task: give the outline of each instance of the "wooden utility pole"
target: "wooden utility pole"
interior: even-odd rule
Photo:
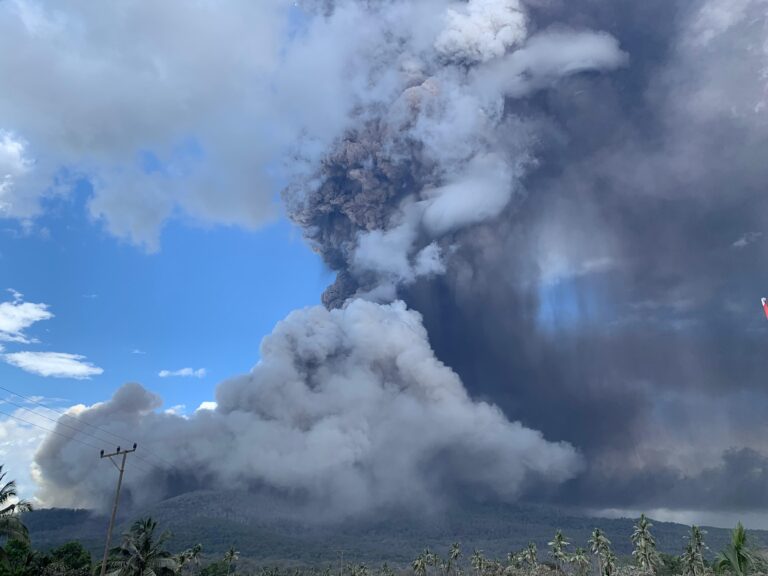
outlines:
[[[108,556],[111,542],[111,538],[117,511],[125,466],[128,454],[136,451],[138,445],[134,442],[132,449],[123,450],[118,446],[116,451],[106,455],[102,449],[99,456],[102,458],[109,458],[112,463],[119,471],[119,475],[114,503],[108,528],[106,541],[100,575],[105,576],[106,572]],[[119,465],[112,458],[116,456],[123,456]]]

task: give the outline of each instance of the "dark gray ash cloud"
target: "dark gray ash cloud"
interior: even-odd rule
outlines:
[[[443,237],[444,271],[400,284],[396,294],[422,313],[437,355],[457,370],[473,395],[497,402],[510,417],[580,447],[587,455],[590,470],[565,486],[558,498],[568,503],[601,507],[666,507],[727,509],[737,504],[710,486],[734,471],[734,454],[759,456],[763,448],[760,412],[767,405],[762,383],[768,366],[759,298],[768,280],[761,234],[768,216],[766,146],[766,90],[768,19],[762,2],[527,2],[528,30],[587,29],[609,33],[629,55],[627,64],[610,72],[568,75],[518,99],[507,93],[497,126],[509,137],[492,145],[525,164],[515,173],[513,197],[501,213]],[[358,195],[343,179],[345,165],[332,154],[320,186],[336,189],[335,196],[311,195],[329,225],[307,229],[323,255],[328,246],[346,248],[326,262],[339,272],[338,282],[326,292],[326,305],[336,306],[380,279],[357,273],[354,253],[371,227],[359,227],[336,207]],[[423,171],[434,169],[420,151],[404,158],[423,186]],[[508,136],[517,131],[505,122],[525,127],[525,138]],[[329,245],[315,229],[337,234]],[[391,201],[375,210],[403,210]],[[402,195],[419,193],[410,182]],[[441,142],[448,149],[457,144],[447,138]],[[299,211],[302,224],[312,220]]]

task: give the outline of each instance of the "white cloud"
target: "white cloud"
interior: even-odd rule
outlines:
[[[165,414],[179,416],[184,416],[186,409],[186,405],[182,404],[178,404],[169,408],[163,411]]]
[[[16,480],[19,494],[23,498],[27,500],[33,500],[33,495],[36,488],[33,459],[35,452],[47,435],[46,430],[52,429],[53,425],[41,415],[48,416],[44,408],[30,408],[30,410],[17,409],[12,412],[0,413],[0,461],[3,465],[4,471],[8,473],[9,477]]]
[[[104,373],[102,369],[86,361],[84,356],[60,352],[42,352],[24,351],[5,353],[5,347],[0,344],[0,359],[9,364],[31,373],[47,377],[85,379]],[[24,302],[22,293],[9,288],[13,300],[0,303],[0,341],[10,342],[18,344],[29,344],[39,342],[25,335],[25,330],[40,321],[53,318],[54,314],[48,310],[48,304]]]
[[[84,356],[73,354],[57,352],[35,352],[26,351],[4,354],[2,358],[8,363],[30,373],[46,377],[85,379],[104,373],[102,369],[85,360]]]
[[[206,376],[207,372],[205,368],[194,369],[189,367],[186,367],[181,369],[170,371],[172,370],[161,370],[157,375],[162,378],[173,377],[188,377],[203,378]]]
[[[214,411],[216,410],[218,405],[217,402],[213,401],[205,401],[200,404],[196,410],[196,412],[201,411],[207,410],[208,411]]]
[[[0,77],[15,79],[3,87],[0,115],[9,124],[0,135],[0,172],[12,175],[0,193],[0,215],[25,219],[39,214],[44,196],[69,193],[75,182],[53,182],[64,166],[77,178],[85,177],[94,185],[88,211],[114,234],[154,251],[158,246],[160,229],[166,219],[178,214],[207,223],[254,228],[277,216],[275,169],[300,139],[314,150],[344,129],[357,92],[368,87],[347,82],[351,59],[368,57],[358,46],[371,42],[368,23],[353,21],[357,8],[349,7],[350,18],[339,23],[347,28],[327,35],[330,24],[323,18],[311,20],[292,2],[277,0],[190,3],[179,1],[130,3],[118,9],[113,5],[78,2],[65,5],[19,0],[0,3]],[[308,27],[289,41],[288,30],[297,24]]]
[[[23,295],[13,290],[9,290],[13,296],[13,300],[0,303],[0,341],[23,343],[33,342],[23,332],[28,328],[40,321],[50,319],[54,316],[48,309],[48,305],[41,303],[29,303],[23,301]]]

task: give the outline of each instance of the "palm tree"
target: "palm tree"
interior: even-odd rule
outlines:
[[[179,574],[183,573],[189,567],[199,570],[202,553],[202,545],[198,543],[191,548],[184,551],[177,557],[178,568]]]
[[[695,551],[690,541],[686,546],[684,551],[680,558],[682,570],[682,576],[700,576],[701,573],[698,559]]]
[[[475,572],[479,575],[483,573],[485,566],[485,559],[482,551],[475,549],[472,554],[470,562],[471,562],[472,567],[477,571]]]
[[[590,560],[585,549],[580,547],[577,547],[573,555],[568,558],[569,562],[575,565],[577,576],[586,576],[590,564]]]
[[[425,548],[425,557],[426,565],[435,568],[441,568],[443,564],[441,560],[437,554],[429,550],[429,548]]]
[[[698,527],[694,525],[691,529],[689,540],[684,552],[681,556],[681,562],[683,570],[683,576],[701,576],[705,570],[703,554],[707,548],[703,540],[703,535],[705,532]]]
[[[591,538],[587,541],[590,547],[590,552],[597,558],[598,564],[598,571],[600,576],[610,576],[615,566],[615,557],[610,547],[612,543],[599,528],[594,528]]]
[[[427,562],[425,553],[421,553],[412,563],[412,568],[417,576],[426,576],[427,572]]]
[[[0,465],[0,539],[17,540],[28,542],[28,532],[21,520],[19,514],[33,510],[31,504],[18,498],[16,483],[12,480],[5,482],[5,478],[7,473],[3,471],[3,465]]]
[[[458,561],[461,555],[461,550],[459,542],[454,542],[451,546],[449,552],[447,564],[447,573],[450,574],[453,567]]]
[[[609,548],[605,552],[603,563],[605,572],[605,576],[612,576],[616,572],[616,568],[617,558],[614,552]]]
[[[716,572],[730,571],[736,576],[745,576],[756,560],[755,556],[748,546],[746,532],[740,521],[732,532],[731,540],[724,550],[719,554],[714,564],[714,568]]]
[[[111,558],[109,564],[109,576],[171,576],[177,573],[178,563],[171,553],[164,549],[164,544],[170,537],[170,533],[166,531],[155,539],[156,522],[150,518],[146,518],[137,521],[133,524],[129,531],[124,534],[122,544],[111,551]]]
[[[652,525],[645,515],[641,514],[639,521],[635,526],[631,539],[633,543],[634,547],[632,554],[638,567],[642,570],[651,574],[655,574],[660,559],[656,549],[655,541],[650,531]]]
[[[449,553],[449,559],[453,562],[457,562],[461,555],[461,548],[460,543],[454,542],[451,546]]]
[[[239,553],[234,546],[230,546],[230,547],[227,551],[224,556],[224,561],[227,562],[227,576],[231,573],[232,564],[239,559]]]
[[[533,571],[538,567],[538,563],[537,548],[535,542],[530,542],[526,548],[523,552],[523,559],[528,565],[531,571]]]
[[[597,559],[598,565],[598,572],[599,576],[603,574],[601,558],[601,543],[603,536],[601,531],[599,528],[595,528],[588,542],[589,549],[591,554]]]
[[[550,553],[555,563],[557,570],[562,572],[563,562],[567,559],[566,547],[570,545],[570,544],[564,536],[561,530],[557,530],[554,539],[548,543],[551,549]]]

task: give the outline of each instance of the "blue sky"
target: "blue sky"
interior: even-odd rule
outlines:
[[[81,355],[105,372],[88,379],[42,377],[4,363],[0,364],[0,378],[4,386],[28,395],[61,398],[64,404],[101,402],[126,381],[139,381],[162,396],[167,406],[185,405],[191,412],[202,402],[213,399],[215,385],[220,380],[246,371],[259,360],[259,342],[290,310],[318,303],[320,293],[331,277],[285,217],[254,232],[234,227],[205,227],[174,219],[163,227],[160,250],[154,254],[113,237],[83,208],[90,191],[85,181],[69,199],[49,202],[45,214],[28,230],[6,221],[0,235],[0,287],[21,292],[27,302],[46,303],[55,317],[37,323],[24,333],[40,342],[31,344],[5,343],[6,352],[25,350],[62,352]],[[205,369],[205,377],[158,377],[161,370],[176,371],[184,368]],[[0,300],[13,300],[8,291]]]

